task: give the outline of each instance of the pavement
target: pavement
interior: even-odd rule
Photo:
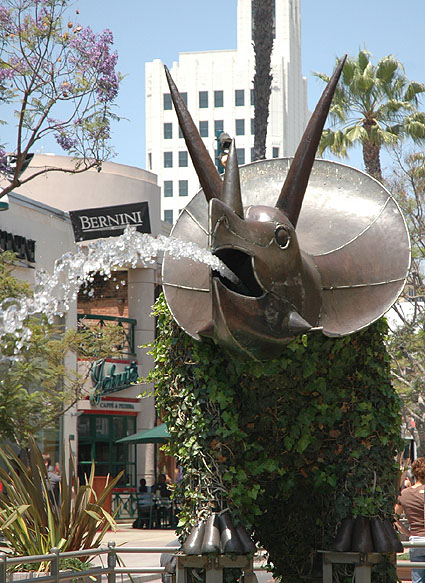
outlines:
[[[132,523],[119,523],[117,527],[116,531],[108,531],[102,541],[102,546],[106,546],[110,542],[114,542],[118,551],[118,549],[148,547],[164,547],[175,541],[177,547],[179,544],[174,530],[168,529],[132,529]],[[156,568],[160,566],[160,557],[161,553],[150,552],[146,553],[133,552],[129,553],[125,552],[121,553],[117,552],[122,562],[122,566],[128,568],[151,567]],[[136,574],[132,576],[133,583],[140,583],[148,581],[161,581],[161,574],[156,573],[147,573],[145,574]],[[124,575],[122,581],[129,581],[129,578]],[[121,577],[117,575],[117,582],[120,583]],[[91,562],[98,564],[96,559]]]
[[[174,529],[133,529],[131,523],[119,523],[116,531],[108,531],[102,542],[102,546],[107,545],[109,541],[114,542],[118,549],[145,547],[164,547],[168,545],[179,546]],[[128,568],[149,567],[159,567],[161,553],[157,553],[153,552],[145,553],[134,552],[128,553],[123,552],[122,554],[118,553],[122,560],[124,566]],[[149,581],[161,582],[161,573],[147,573],[145,574],[132,574],[131,581],[127,575],[117,575],[117,583],[143,583]],[[256,572],[259,583],[273,583],[273,579],[271,574],[266,572]],[[91,562],[97,564],[96,559]]]

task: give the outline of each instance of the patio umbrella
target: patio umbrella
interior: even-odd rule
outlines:
[[[118,443],[136,444],[140,443],[142,444],[151,443],[158,443],[162,444],[167,443],[170,437],[166,424],[163,423],[151,429],[141,431],[129,436],[120,439],[115,442]]]

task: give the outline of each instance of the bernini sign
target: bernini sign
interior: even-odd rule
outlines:
[[[151,231],[148,202],[140,202],[131,204],[109,207],[86,209],[75,211],[70,211],[70,215],[76,242],[92,239],[102,238],[121,235],[127,226],[134,226],[138,232],[147,233],[151,233]]]

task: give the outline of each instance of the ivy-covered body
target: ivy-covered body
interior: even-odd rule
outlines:
[[[357,514],[391,518],[396,495],[398,468],[395,455],[400,447],[400,402],[389,381],[389,363],[383,342],[386,326],[382,320],[356,335],[335,339],[320,336],[304,337],[289,344],[283,357],[262,363],[227,356],[211,341],[197,342],[176,327],[162,299],[157,304],[159,331],[153,350],[156,365],[151,375],[156,387],[156,398],[160,413],[172,436],[168,450],[183,467],[183,480],[179,484],[175,494],[183,500],[179,527],[183,536],[200,515],[208,513],[215,504],[220,510],[229,507],[267,550],[276,575],[285,575],[285,583],[294,583],[309,575],[315,549],[328,548],[342,519]],[[392,567],[385,564],[373,581],[397,581]]]

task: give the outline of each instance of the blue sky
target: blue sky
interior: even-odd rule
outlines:
[[[109,27],[112,31],[119,56],[119,70],[126,75],[120,91],[117,114],[130,121],[123,120],[114,128],[113,141],[117,155],[114,162],[145,167],[144,126],[144,62],[158,58],[170,66],[178,57],[178,52],[236,48],[236,0],[217,0],[213,2],[198,0],[159,0],[155,1],[137,0],[77,0],[74,6],[80,10],[79,19],[81,24],[90,26],[97,32]],[[309,107],[314,108],[324,85],[312,75],[314,71],[331,72],[335,63],[335,57],[347,53],[352,55],[365,46],[377,59],[391,53],[404,64],[407,76],[413,80],[425,82],[425,37],[423,30],[425,19],[425,0],[405,0],[402,6],[399,0],[301,0],[303,74],[308,80]],[[361,168],[361,157],[356,153],[349,162]]]

